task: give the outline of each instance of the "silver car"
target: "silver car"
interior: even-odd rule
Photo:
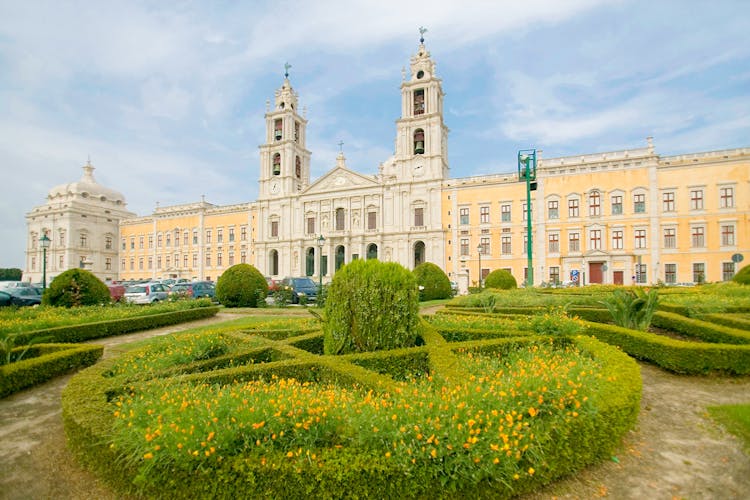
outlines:
[[[167,300],[168,296],[168,287],[160,283],[145,283],[141,284],[128,286],[125,291],[124,297],[127,302],[138,304],[149,304]]]

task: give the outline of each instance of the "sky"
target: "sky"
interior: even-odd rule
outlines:
[[[401,71],[418,48],[420,26],[443,84],[451,177],[514,172],[518,149],[538,148],[546,158],[644,147],[652,135],[657,154],[666,155],[750,147],[750,2],[722,0],[526,0],[402,2],[381,0],[253,1],[0,1],[0,267],[25,267],[26,213],[44,202],[51,187],[78,180],[89,157],[98,183],[124,194],[130,211],[147,216],[156,207],[205,200],[220,205],[254,201],[258,194],[259,146],[265,139],[265,103],[283,83],[285,62],[291,64],[289,79],[306,111],[312,181],[334,167],[341,140],[349,169],[375,175],[379,164],[392,155],[400,109]]]

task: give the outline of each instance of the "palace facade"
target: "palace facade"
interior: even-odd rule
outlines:
[[[216,280],[226,268],[238,263],[251,263],[268,277],[305,276],[329,279],[341,265],[362,257],[400,263],[410,269],[425,261],[437,264],[464,290],[496,268],[508,269],[520,283],[528,276],[526,182],[516,173],[450,179],[447,155],[448,128],[444,122],[442,86],[429,52],[421,42],[401,83],[401,116],[396,122],[395,154],[378,165],[378,174],[365,175],[350,169],[342,152],[328,172],[314,181],[310,177],[310,152],[306,147],[307,120],[299,114],[298,96],[286,77],[265,114],[266,138],[260,147],[259,194],[257,201],[221,207],[205,201],[159,208],[146,217],[123,217],[119,223],[117,254],[119,279],[179,277]],[[570,281],[617,284],[690,283],[729,280],[739,267],[734,260],[750,251],[749,223],[750,201],[750,148],[660,157],[649,137],[644,148],[549,159],[537,157],[537,189],[531,192],[533,284]],[[39,250],[29,247],[30,259]]]

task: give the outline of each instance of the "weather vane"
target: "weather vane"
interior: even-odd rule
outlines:
[[[426,28],[422,27],[419,28],[420,36],[420,43],[424,43],[424,32],[425,34],[428,30]]]
[[[343,153],[343,147],[344,143],[343,141],[339,141],[338,146],[339,144],[340,152]]]
[[[285,69],[285,78],[288,78],[289,74],[289,70],[292,66],[287,62],[286,61],[284,65]]]

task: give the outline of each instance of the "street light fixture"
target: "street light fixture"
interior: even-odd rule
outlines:
[[[322,234],[318,237],[317,242],[319,250],[319,256],[318,254],[319,260],[319,289],[318,293],[321,294],[322,292],[322,263],[323,261],[322,256],[322,252],[325,241],[325,239]]]
[[[526,189],[527,199],[526,210],[527,232],[527,275],[526,288],[533,286],[532,229],[532,222],[531,191],[537,190],[536,173],[537,160],[535,148],[527,150],[520,150],[518,153],[518,168],[519,180],[523,178],[526,182]]]
[[[481,242],[477,247],[479,261],[478,262],[478,280],[480,292],[482,289],[482,270],[481,263],[482,247],[483,249]]]
[[[52,240],[44,233],[39,241],[43,251],[43,273],[42,277],[43,289],[44,291],[46,288],[46,269],[47,259],[46,254]]]

